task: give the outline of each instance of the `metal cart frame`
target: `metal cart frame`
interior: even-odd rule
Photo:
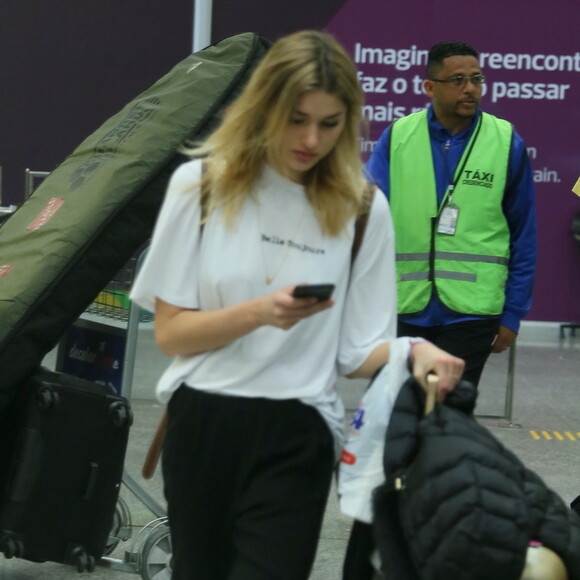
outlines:
[[[130,540],[133,532],[130,511],[125,501],[119,497],[106,554],[97,562],[97,566],[132,573],[140,574],[143,580],[158,580],[162,578],[171,578],[171,564],[172,550],[170,533],[165,509],[124,469],[122,480],[123,485],[152,512],[155,518],[140,529],[121,559],[110,556],[120,542]],[[143,310],[137,305],[129,301],[127,286],[133,282],[134,277],[138,271],[146,254],[146,248],[122,270],[122,280],[113,280],[97,297],[87,312],[127,322],[121,386],[121,395],[130,400],[132,392],[135,359],[137,350],[137,339],[140,322],[153,321],[153,315]]]

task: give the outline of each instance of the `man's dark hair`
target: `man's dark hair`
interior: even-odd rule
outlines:
[[[428,54],[427,69],[427,78],[433,78],[436,72],[443,64],[443,59],[453,56],[473,56],[478,59],[478,52],[471,46],[465,43],[457,41],[447,41],[438,43],[431,47]]]

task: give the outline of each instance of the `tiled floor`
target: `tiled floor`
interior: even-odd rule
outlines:
[[[509,354],[493,355],[489,362],[480,386],[480,397],[477,414],[496,417],[480,419],[502,442],[514,452],[569,504],[580,492],[580,337],[571,337],[569,331],[564,339],[560,339],[558,325],[543,323],[525,323],[516,350],[512,400],[506,396]],[[158,473],[150,482],[140,478],[140,467],[154,429],[163,409],[153,398],[154,384],[167,361],[158,353],[152,344],[150,327],[141,324],[138,337],[131,394],[135,423],[132,429],[126,467],[127,472],[137,483],[138,498],[125,487],[121,494],[127,505],[131,521],[122,522],[132,531],[132,538],[119,544],[108,560],[109,568],[99,566],[92,574],[80,574],[68,567],[52,563],[38,564],[16,559],[7,560],[0,554],[0,580],[54,580],[89,577],[95,580],[119,580],[139,575],[135,561],[151,534],[150,528],[143,528],[157,517],[141,500],[146,496],[163,507],[162,484]],[[334,491],[330,497],[312,580],[339,580],[342,561],[351,521],[340,513]],[[170,577],[163,562],[165,554],[161,548],[157,553],[150,552],[146,575],[141,577],[159,580]],[[364,382],[343,380],[339,386],[347,408],[354,409],[365,386]],[[163,548],[161,539],[158,545]]]

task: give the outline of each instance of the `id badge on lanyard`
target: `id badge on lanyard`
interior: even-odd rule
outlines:
[[[451,203],[446,204],[439,217],[437,232],[441,234],[452,235],[456,234],[457,225],[459,217],[459,207]]]
[[[482,118],[480,117],[477,125],[468,145],[468,148],[461,161],[460,167],[457,171],[453,181],[448,188],[445,204],[439,215],[437,227],[437,233],[448,235],[455,235],[459,218],[459,207],[453,203],[453,195],[455,187],[466,165],[476,141],[481,127]]]
[[[459,207],[453,203],[453,194],[454,186],[452,183],[448,189],[445,204],[440,213],[437,226],[437,233],[448,235],[455,235],[457,229],[457,225],[459,217]]]

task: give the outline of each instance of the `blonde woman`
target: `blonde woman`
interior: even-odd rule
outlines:
[[[331,35],[305,30],[276,41],[215,133],[192,155],[205,157],[205,172],[199,159],[184,164],[172,176],[147,257],[131,296],[136,302],[155,312],[156,341],[163,352],[176,358],[158,383],[159,400],[168,402],[168,426],[163,455],[163,472],[173,547],[173,580],[306,580],[311,572],[331,478],[341,443],[343,408],[336,390],[337,376],[370,377],[389,357],[389,339],[395,335],[396,315],[392,224],[384,195],[373,196],[363,243],[351,267],[351,254],[356,218],[368,202],[358,149],[362,96],[353,62]],[[440,375],[440,398],[455,385],[461,374],[464,362],[425,342],[413,345],[413,372],[423,380],[429,370]],[[297,284],[333,283],[332,299],[292,297]],[[201,191],[210,193],[202,204]]]

